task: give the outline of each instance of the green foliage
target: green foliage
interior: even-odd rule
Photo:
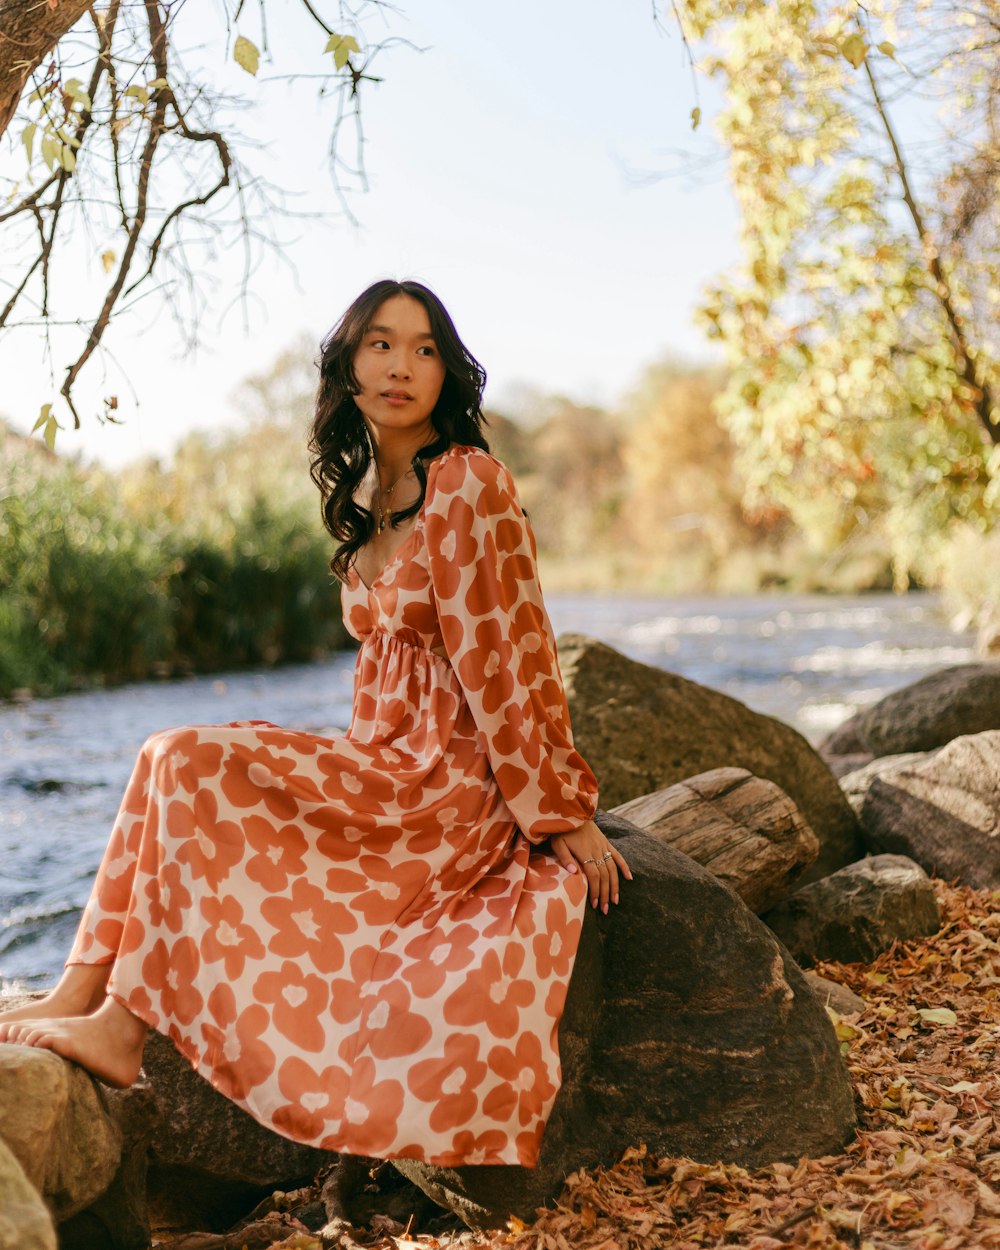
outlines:
[[[902,589],[914,571],[934,568],[936,547],[956,523],[986,529],[996,522],[1000,500],[998,317],[1000,302],[1000,244],[996,230],[973,229],[994,197],[979,196],[997,167],[995,129],[984,122],[996,105],[995,56],[989,33],[1000,13],[994,0],[963,6],[919,0],[881,0],[874,4],[794,1],[748,5],[736,0],[688,0],[677,7],[687,38],[704,52],[702,67],[721,81],[726,102],[715,124],[730,154],[731,176],[742,219],[743,265],[714,284],[700,313],[709,335],[725,348],[731,372],[717,409],[736,446],[749,508],[776,505],[821,542],[837,529],[843,540],[878,517]],[[890,112],[912,80],[921,87],[921,154],[930,151],[927,98],[946,106],[963,96],[961,127],[946,116],[937,128],[937,165],[918,182]],[[969,157],[983,167],[982,185],[970,187]],[[920,69],[896,65],[909,57]]]
[[[64,461],[0,428],[0,464],[4,482],[0,504],[0,697],[22,686],[49,693],[96,681],[118,682],[159,674],[207,671],[312,658],[346,643],[336,589],[327,570],[331,544],[319,525],[310,483],[299,500],[264,492],[264,480],[282,481],[281,453],[275,446],[246,474],[244,439],[210,445],[202,438],[188,441],[167,473],[149,464],[114,475]],[[285,433],[285,460],[295,460]],[[258,446],[265,441],[262,431],[254,431]]]

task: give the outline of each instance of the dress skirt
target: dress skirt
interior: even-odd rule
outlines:
[[[352,571],[343,593],[344,622],[359,642],[351,721],[345,735],[322,737],[259,722],[184,726],[150,736],[140,753],[68,963],[112,963],[108,993],[171,1040],[206,1080],[265,1125],[292,1139],[331,1151],[444,1165],[534,1163],[560,1080],[558,1031],[589,890],[583,873],[569,874],[540,843],[593,817],[598,783],[574,746],[552,631],[538,587],[535,541],[506,467],[482,449],[457,445],[430,462],[424,503],[410,534],[370,588]]]

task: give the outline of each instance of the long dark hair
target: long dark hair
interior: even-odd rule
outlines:
[[[374,459],[369,433],[353,397],[361,391],[353,367],[355,356],[378,308],[389,298],[404,295],[421,302],[427,313],[434,341],[446,370],[440,397],[430,417],[437,437],[418,451],[411,462],[420,486],[420,496],[409,506],[389,515],[393,527],[415,514],[422,505],[426,489],[426,462],[455,444],[470,445],[489,450],[483,431],[482,397],[486,379],[485,370],[465,347],[440,299],[420,282],[383,279],[370,286],[357,297],[321,344],[320,380],[309,444],[311,476],[320,490],[324,525],[340,545],[330,563],[331,570],[342,582],[347,580],[347,569],[354,554],[373,535],[374,519],[370,510],[356,503],[353,496]]]

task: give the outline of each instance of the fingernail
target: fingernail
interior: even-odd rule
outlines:
[[[575,863],[571,863],[566,866],[567,871],[571,873],[575,873],[578,871]]]
[[[617,905],[619,902],[619,896],[616,894],[613,899],[613,903]]]
[[[609,904],[605,903],[602,909],[604,914],[607,915],[609,910],[608,905]]]

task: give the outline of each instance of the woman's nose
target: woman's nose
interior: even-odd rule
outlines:
[[[406,357],[402,355],[396,355],[389,361],[389,375],[395,378],[410,377],[410,369]]]

